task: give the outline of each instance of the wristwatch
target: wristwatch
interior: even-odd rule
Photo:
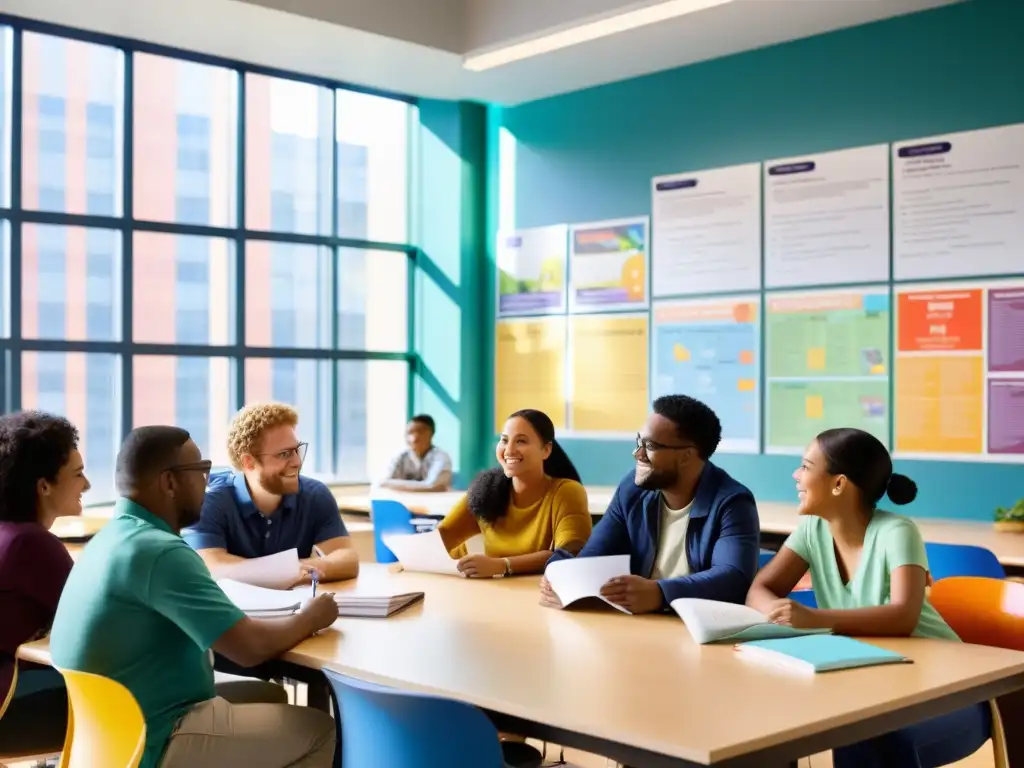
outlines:
[[[508,558],[503,558],[505,567],[503,577],[507,577],[513,575],[510,559]]]

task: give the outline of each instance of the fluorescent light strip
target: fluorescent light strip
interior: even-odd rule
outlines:
[[[462,65],[470,71],[483,71],[521,60],[674,18],[728,3],[734,0],[667,0],[659,3],[578,25],[530,40],[505,46],[486,52],[468,55]]]

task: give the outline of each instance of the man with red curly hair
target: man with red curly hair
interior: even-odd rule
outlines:
[[[296,433],[299,414],[290,406],[278,402],[247,405],[235,415],[228,432],[228,453],[235,470],[211,476],[198,524],[182,532],[184,538],[199,554],[214,575],[223,566],[296,548],[300,559],[300,569],[296,576],[296,584],[309,583],[314,569],[320,581],[329,582],[354,578],[358,573],[358,555],[352,547],[334,496],[322,482],[300,474],[308,445],[300,441]]]

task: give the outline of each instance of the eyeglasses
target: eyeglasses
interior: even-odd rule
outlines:
[[[258,458],[269,456],[281,461],[289,461],[293,456],[297,457],[300,462],[303,462],[308,449],[308,443],[302,442],[293,447],[272,453],[256,454]]]
[[[202,473],[203,477],[208,479],[212,468],[212,460],[200,460],[202,461],[169,466],[164,471],[172,472],[180,472],[193,471]]]
[[[645,453],[650,453],[659,451],[676,450],[683,450],[697,447],[693,444],[677,445],[671,445],[663,444],[647,438],[643,438],[638,432],[636,438],[636,446],[633,452],[636,453],[643,449]]]

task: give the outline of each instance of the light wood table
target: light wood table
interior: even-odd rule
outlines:
[[[329,669],[376,683],[463,700],[488,710],[505,729],[649,768],[687,768],[706,765],[770,768],[1024,688],[1024,653],[934,640],[890,639],[871,641],[911,657],[915,663],[807,676],[742,660],[728,645],[697,646],[675,616],[627,616],[611,611],[559,611],[539,607],[537,577],[484,581],[397,572],[382,565],[364,565],[357,581],[330,586],[337,591],[425,591],[425,600],[386,620],[345,618],[283,656],[285,661],[310,669]],[[41,664],[51,663],[46,639],[21,646],[18,657]]]
[[[83,543],[100,531],[110,520],[110,516],[86,515],[71,517],[57,517],[50,530],[53,534],[67,543]]]

